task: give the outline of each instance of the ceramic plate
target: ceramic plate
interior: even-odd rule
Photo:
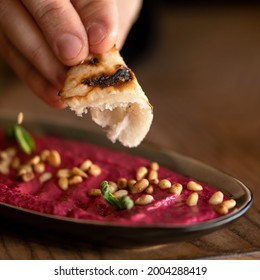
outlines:
[[[44,232],[81,238],[86,242],[109,246],[120,247],[131,247],[153,245],[166,243],[194,238],[215,230],[237,219],[247,211],[252,202],[252,195],[249,189],[241,182],[235,178],[223,172],[194,159],[179,154],[172,151],[166,150],[147,144],[142,144],[139,148],[133,149],[126,149],[119,145],[115,145],[109,142],[103,134],[73,128],[63,127],[51,124],[36,123],[25,125],[32,131],[39,134],[51,135],[83,141],[109,148],[117,149],[146,158],[150,160],[159,162],[160,165],[173,170],[185,176],[190,177],[219,189],[230,197],[237,201],[236,207],[231,213],[216,219],[192,225],[178,226],[163,225],[158,226],[146,225],[142,226],[114,225],[107,223],[66,218],[45,214],[23,209],[0,203],[0,216],[5,220],[26,229],[40,230]],[[5,128],[10,122],[2,120],[0,126]]]

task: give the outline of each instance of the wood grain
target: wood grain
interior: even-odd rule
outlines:
[[[65,239],[61,236],[51,236],[47,238],[38,232],[26,232],[17,231],[1,226],[0,235],[0,259],[260,259],[260,190],[259,186],[260,156],[260,35],[260,9],[256,7],[218,7],[182,8],[173,6],[158,9],[157,14],[159,37],[145,58],[132,67],[154,107],[155,120],[147,139],[152,142],[203,161],[236,177],[249,186],[254,195],[254,202],[250,210],[240,219],[222,229],[189,242],[179,242],[171,244],[134,249],[119,249],[103,248],[89,244],[87,235],[86,242]],[[49,108],[29,93],[27,89],[18,82],[7,85],[3,80],[3,90],[0,96],[0,105],[3,113],[12,114],[22,110],[30,118],[46,119],[77,126],[97,129],[91,122],[76,118],[70,111],[58,111]]]

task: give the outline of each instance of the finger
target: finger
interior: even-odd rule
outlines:
[[[37,23],[52,49],[61,62],[69,66],[77,64],[84,59],[85,59],[88,54],[88,45],[86,32],[84,27],[78,14],[70,1],[66,0],[61,1],[57,0],[22,0],[22,1]]]
[[[48,104],[53,107],[58,108],[63,108],[66,106],[61,101],[58,95],[59,89],[53,86],[52,84],[39,74],[32,64],[31,64],[19,53],[8,39],[0,32],[0,52],[3,56],[8,64],[12,67],[18,76],[23,80],[24,80],[31,90],[35,93],[43,100]]]
[[[118,31],[118,17],[117,8],[115,0],[73,0],[72,2],[79,14],[87,32],[89,47],[90,51],[94,53],[101,53],[107,51],[113,47],[116,42]]]
[[[19,1],[13,0],[4,1],[0,0],[0,25],[4,33],[10,41],[35,67],[44,77],[57,87],[61,87],[65,76],[65,68],[59,60],[55,56],[48,45],[34,21]],[[12,15],[15,14],[10,21],[10,15]]]

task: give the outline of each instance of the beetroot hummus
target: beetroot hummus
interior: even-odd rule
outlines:
[[[162,166],[157,170],[158,180],[150,183],[149,198],[153,198],[147,204],[141,205],[137,203],[130,209],[117,210],[107,203],[101,195],[89,195],[89,189],[99,189],[102,181],[117,182],[120,177],[128,181],[136,177],[136,171],[141,166],[149,169],[150,162],[143,158],[85,143],[72,140],[67,140],[51,137],[35,136],[36,149],[32,155],[23,154],[17,147],[15,143],[6,140],[3,132],[0,132],[0,150],[5,152],[8,147],[15,147],[17,151],[15,157],[19,159],[21,165],[28,162],[36,155],[40,155],[43,150],[56,150],[60,156],[60,163],[56,166],[44,162],[44,170],[35,171],[33,177],[23,181],[17,174],[18,167],[12,167],[11,162],[8,172],[0,172],[0,203],[3,203],[43,213],[64,217],[129,225],[159,224],[180,225],[190,225],[219,217],[221,214],[216,210],[215,205],[210,204],[209,200],[217,190],[202,183],[202,190],[192,191],[187,188],[187,183],[192,180]],[[71,184],[64,188],[59,185],[58,171],[62,169],[71,170],[76,167],[80,167],[87,159],[100,168],[101,173],[93,175],[89,174],[80,180]],[[161,179],[168,180],[172,184],[178,183],[183,187],[180,194],[169,192],[168,188],[163,189],[158,186]],[[128,191],[128,195],[134,202],[141,196],[148,195],[147,191],[135,192]],[[187,204],[187,198],[192,193],[196,193],[198,199],[194,206]],[[50,178],[40,179],[43,173],[51,174]],[[229,199],[224,195],[223,201]],[[4,156],[2,156],[0,164],[1,166]]]

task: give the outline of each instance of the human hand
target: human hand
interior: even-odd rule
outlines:
[[[17,74],[31,89],[36,94],[51,106],[58,108],[64,107],[57,94],[63,85],[65,79],[67,66],[74,66],[87,57],[89,51],[95,53],[101,53],[107,51],[115,45],[119,48],[123,45],[125,39],[129,31],[139,12],[142,0],[65,0],[61,1],[57,0],[0,0],[0,52]]]

